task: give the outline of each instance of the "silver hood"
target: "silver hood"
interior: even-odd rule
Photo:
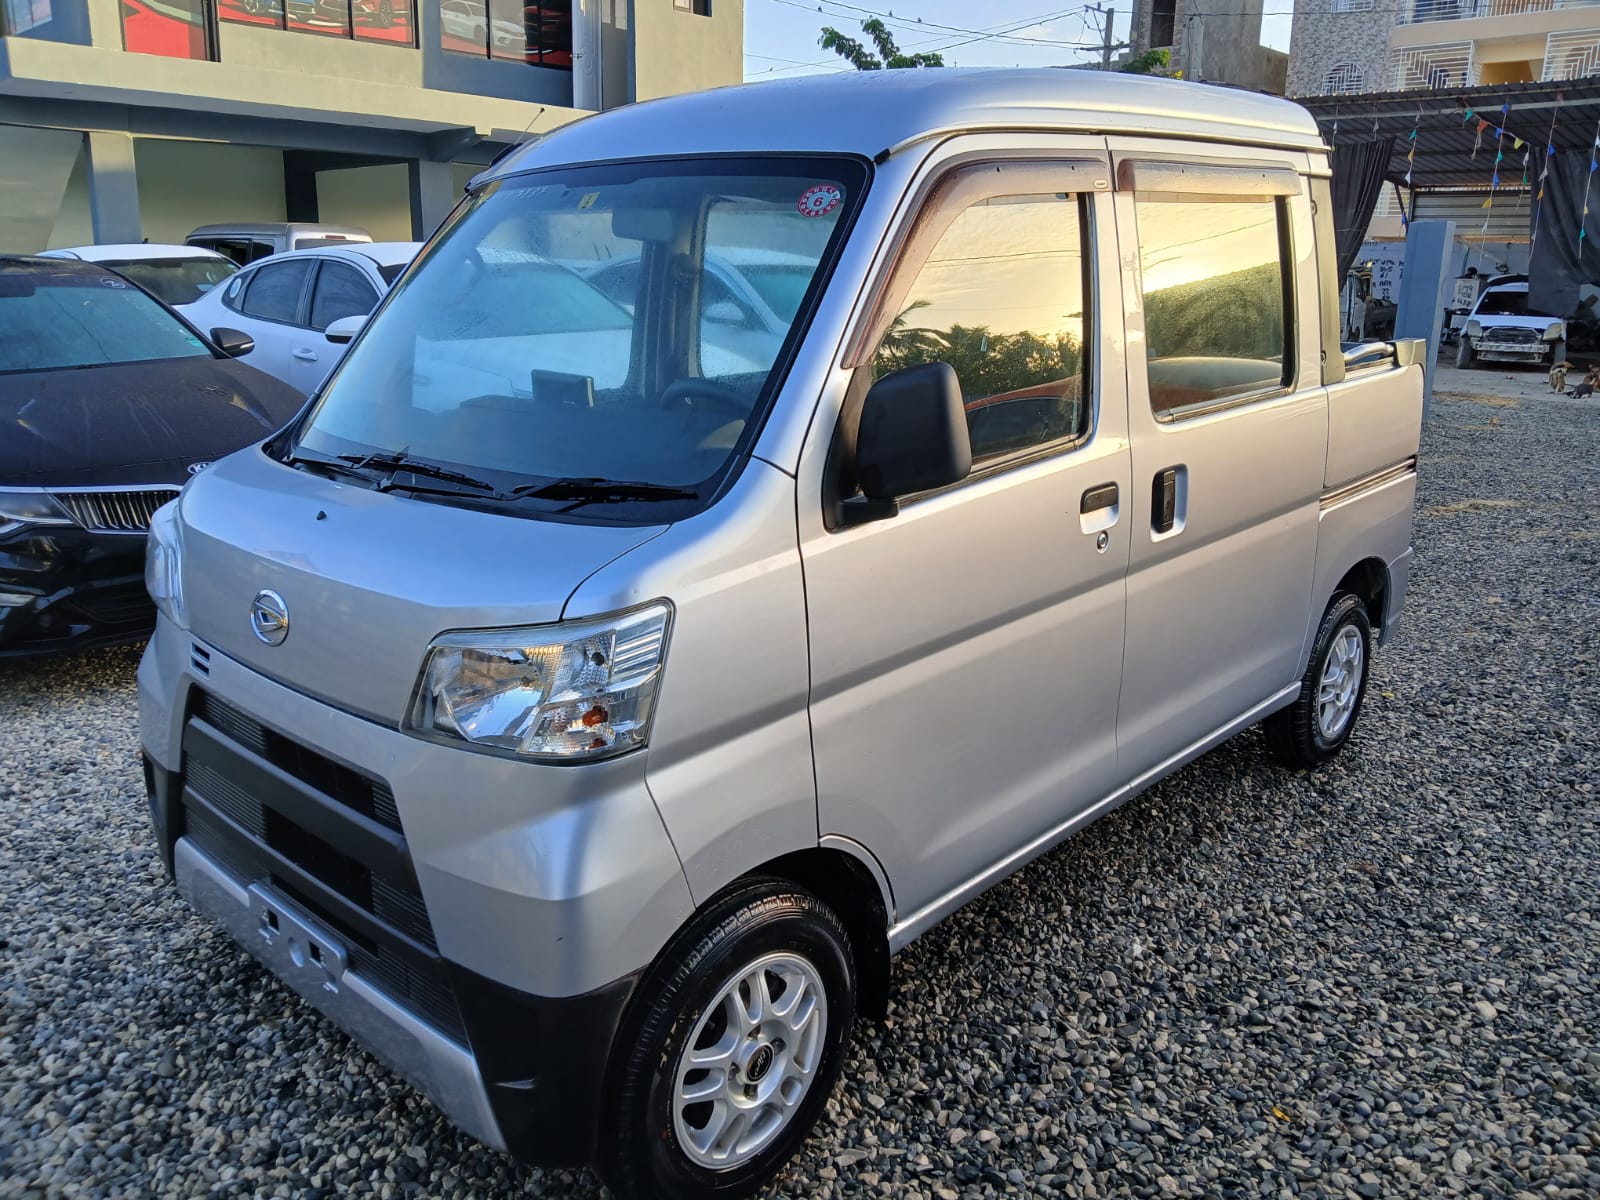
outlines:
[[[558,620],[571,593],[592,572],[666,528],[581,525],[469,510],[347,484],[282,465],[252,447],[209,467],[191,482],[180,499],[184,594],[190,627],[197,638],[281,683],[351,712],[397,726],[408,707],[428,643],[442,631],[545,623]],[[256,636],[251,623],[252,604],[264,589],[279,595],[288,611],[288,634],[279,645],[268,645]]]

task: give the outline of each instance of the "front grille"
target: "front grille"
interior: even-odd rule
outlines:
[[[99,625],[112,625],[153,623],[155,616],[154,606],[145,589],[143,582],[139,580],[127,583],[83,587],[72,593],[65,603],[90,622]]]
[[[1524,343],[1532,347],[1542,340],[1537,330],[1520,327],[1490,327],[1484,336],[1484,340],[1497,343]]]
[[[78,524],[92,533],[147,533],[152,516],[157,509],[177,496],[179,489],[173,486],[145,489],[125,489],[98,491],[64,491],[53,493],[55,499],[63,505]]]
[[[238,708],[204,691],[197,693],[193,708],[193,714],[285,772],[342,804],[398,832],[402,827],[392,792],[387,784],[328,758],[270,729]]]
[[[387,785],[332,760],[267,727],[233,705],[196,688],[186,729],[182,796],[185,836],[245,882],[263,881],[338,934],[350,953],[351,968],[373,985],[459,1041],[465,1041],[464,1030]]]

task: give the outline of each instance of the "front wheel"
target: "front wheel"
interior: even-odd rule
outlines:
[[[1456,367],[1463,369],[1470,369],[1476,365],[1476,356],[1469,337],[1463,332],[1457,347],[1456,360]]]
[[[726,1200],[753,1195],[781,1168],[805,1138],[837,1080],[855,1012],[855,972],[848,936],[837,916],[817,898],[787,882],[766,879],[745,885],[716,900],[666,949],[643,983],[620,1037],[597,1169],[621,1200]]]
[[[1263,726],[1270,750],[1286,765],[1299,768],[1314,768],[1335,756],[1349,740],[1361,711],[1371,657],[1371,626],[1364,602],[1352,593],[1341,593],[1333,599],[1319,627],[1296,701],[1267,719]]]

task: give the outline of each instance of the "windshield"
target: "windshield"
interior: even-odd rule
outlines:
[[[799,302],[775,325],[726,300],[723,263],[774,253],[805,266],[805,288],[814,288],[864,182],[864,167],[850,160],[757,158],[667,161],[577,167],[492,181],[456,214],[350,352],[307,419],[296,448],[324,456],[396,453],[466,471],[503,491],[554,480],[615,481],[682,490],[699,499],[752,436],[772,391]]]
[[[109,262],[102,264],[137,283],[168,304],[180,305],[194,302],[239,269],[236,263],[222,259],[185,258],[121,262]]]
[[[0,372],[13,373],[208,356],[212,353],[205,343],[165,308],[115,274],[77,269],[57,273],[36,265],[0,265]]]
[[[1505,290],[1496,289],[1486,291],[1480,301],[1477,309],[1478,315],[1502,315],[1522,316],[1529,315],[1527,291]]]

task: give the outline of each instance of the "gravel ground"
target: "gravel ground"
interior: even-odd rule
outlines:
[[[1534,396],[1481,402],[1442,394],[1426,440],[1412,594],[1400,640],[1382,653],[1352,752],[1318,775],[1292,775],[1270,765],[1254,732],[1235,739],[948,920],[897,960],[892,1020],[859,1029],[841,1091],[780,1190],[791,1196],[1357,1196],[1593,1197],[1600,1194],[1600,828],[1594,731],[1600,720],[1600,405]],[[133,651],[0,669],[0,1195],[594,1196],[592,1176],[524,1170],[471,1142],[178,902],[148,847],[136,766]]]

